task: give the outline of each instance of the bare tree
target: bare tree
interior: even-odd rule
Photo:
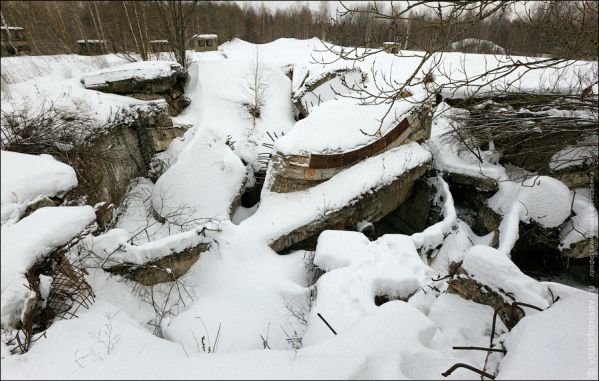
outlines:
[[[197,26],[194,25],[195,15],[198,9],[199,1],[195,0],[189,1],[175,0],[177,1],[152,1],[152,4],[155,8],[159,17],[160,25],[163,32],[167,37],[175,56],[177,62],[187,68],[186,52],[187,46]]]
[[[261,112],[265,102],[265,94],[267,90],[267,82],[264,73],[263,63],[258,46],[256,47],[254,63],[251,68],[250,75],[247,81],[249,92],[250,101],[244,104],[252,118],[252,122],[254,129],[256,126],[256,120],[261,117]]]
[[[443,70],[443,52],[450,50],[453,41],[467,37],[460,31],[495,20],[510,9],[516,3],[512,1],[498,2],[494,1],[462,2],[416,1],[403,3],[401,7],[393,6],[384,9],[377,1],[364,6],[349,7],[343,4],[332,26],[343,33],[347,26],[347,21],[357,19],[362,15],[368,15],[366,21],[388,29],[387,36],[392,35],[397,45],[397,57],[418,58],[418,63],[401,82],[392,79],[390,73],[373,73],[374,86],[362,86],[348,96],[355,98],[366,104],[390,104],[382,121],[389,116],[395,102],[404,99],[410,87],[427,84],[438,79],[435,92],[454,92],[467,87],[472,96],[479,94],[491,84],[500,82],[503,87],[517,86],[522,77],[532,71],[551,69],[567,71],[583,59],[597,59],[597,40],[589,35],[598,27],[590,23],[597,17],[597,3],[590,1],[576,2],[577,6],[551,1],[545,3],[551,11],[541,24],[529,12],[520,17],[520,22],[528,22],[530,27],[548,39],[555,34],[561,25],[568,25],[568,36],[556,39],[555,53],[536,58],[524,58],[506,53],[494,64],[475,74],[469,73],[463,62],[459,76]],[[351,62],[361,61],[382,51],[382,49],[341,48],[337,46],[323,44],[323,51],[333,52],[332,59],[315,58],[321,63],[328,64],[341,60]],[[580,76],[582,82],[576,87],[590,89],[597,84],[596,75]],[[400,40],[410,51],[400,49]],[[372,135],[381,133],[379,128]]]

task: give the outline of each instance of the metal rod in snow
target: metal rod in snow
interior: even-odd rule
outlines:
[[[317,315],[326,325],[336,336],[337,334],[337,333],[326,320],[320,313],[317,313]]]

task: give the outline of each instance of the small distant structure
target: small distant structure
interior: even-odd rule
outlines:
[[[1,56],[13,56],[18,55],[27,54],[31,52],[31,48],[25,36],[24,32],[24,28],[15,26],[8,26],[4,25],[0,26],[1,40]]]
[[[168,52],[171,51],[171,47],[169,41],[165,39],[161,39],[163,40],[153,40],[149,41],[151,51],[154,53]]]
[[[78,40],[77,43],[79,47],[79,55],[99,55],[106,54],[107,51],[106,46],[106,40],[91,40],[85,39],[87,40]]]
[[[383,42],[382,47],[384,50],[384,51],[395,54],[399,53],[399,43],[395,42]]]
[[[197,34],[192,37],[193,45],[194,50],[200,52],[210,51],[214,51],[218,50],[218,34]]]

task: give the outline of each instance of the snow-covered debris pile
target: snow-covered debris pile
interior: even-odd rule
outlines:
[[[25,213],[27,206],[45,197],[59,197],[67,191],[77,186],[77,178],[73,168],[56,160],[51,155],[31,155],[7,151],[0,151],[0,161],[1,169],[1,217],[2,225],[14,223]]]
[[[269,229],[257,231],[251,233],[264,237],[266,242],[270,242],[291,232],[322,220],[329,219],[336,212],[346,208],[349,214],[345,217],[359,218],[355,223],[364,220],[364,216],[354,215],[359,209],[350,206],[359,204],[362,198],[375,193],[382,188],[396,181],[401,181],[403,175],[407,176],[405,186],[415,180],[415,174],[421,175],[430,167],[431,155],[416,142],[397,147],[383,153],[369,158],[337,174],[327,181],[303,191],[284,193],[269,192],[270,182],[274,181],[272,167],[267,174],[260,206],[254,215],[241,223],[240,227],[270,226]],[[394,208],[393,203],[405,201],[397,196],[385,208]]]
[[[317,281],[316,286],[318,290],[317,297],[308,321],[309,329],[305,332],[304,340],[307,344],[324,340],[330,336],[330,332],[324,324],[320,324],[316,312],[321,313],[334,323],[336,332],[343,332],[377,308],[376,300],[406,300],[427,282],[436,273],[422,262],[410,238],[402,235],[386,235],[371,243],[361,232],[325,231],[319,237],[313,264],[326,271]]]
[[[81,79],[81,83],[88,89],[111,93],[126,95],[143,100],[151,99],[164,98],[169,105],[169,111],[171,115],[177,115],[190,104],[190,100],[183,95],[184,86],[189,76],[182,66],[175,62],[169,61],[141,61],[127,64],[86,74]]]
[[[180,156],[177,162],[164,173],[157,181],[152,194],[152,205],[157,214],[174,223],[187,225],[191,227],[202,223],[209,219],[227,220],[233,212],[241,196],[246,177],[246,168],[241,161],[221,139],[210,131],[205,131],[197,135]]]
[[[302,118],[310,114],[313,108],[328,100],[340,98],[349,93],[357,92],[360,85],[366,81],[367,75],[360,68],[345,68],[333,70],[326,72],[326,71],[315,77],[308,77],[308,73],[300,67],[297,73],[293,72],[293,81],[299,81],[303,73],[305,81],[294,91],[293,100],[296,116]]]
[[[597,135],[582,138],[576,145],[566,147],[555,153],[551,158],[549,164],[549,168],[553,171],[561,171],[574,168],[578,168],[588,166],[593,164],[597,164],[598,155],[597,151],[598,139]]]
[[[503,217],[499,229],[499,250],[508,256],[518,238],[519,222],[529,223],[534,222],[545,228],[558,228],[570,215],[571,200],[569,188],[558,180],[547,176],[534,176],[520,182],[508,181],[501,182],[498,192],[488,200],[488,206],[494,211]]]
[[[560,234],[560,242],[559,247],[563,255],[570,257],[587,257],[593,254],[597,250],[598,224],[599,214],[592,202],[589,189],[583,188],[579,188],[572,192],[573,201],[572,206],[573,215],[562,226]]]
[[[554,300],[554,296],[547,286],[523,274],[511,260],[498,250],[488,246],[477,245],[469,249],[464,255],[462,262],[452,264],[454,277],[449,281],[447,292],[452,293],[481,304],[489,305],[496,311],[506,327],[511,328],[517,324],[530,309],[523,310],[517,303],[526,303],[540,309],[546,309]]]
[[[548,307],[551,301],[551,297],[547,287],[541,283],[522,273],[520,269],[506,256],[495,249],[490,247],[477,245],[464,254],[464,258],[461,266],[464,271],[478,282],[487,285],[496,291],[500,290],[506,294],[510,294],[516,301],[531,304],[543,309]]]
[[[284,155],[307,153],[329,154],[346,152],[363,147],[379,139],[395,127],[414,109],[414,105],[425,99],[421,97],[415,96],[409,100],[399,101],[392,104],[387,103],[363,105],[357,104],[356,100],[344,99],[331,100],[323,103],[312,111],[308,117],[296,123],[294,129],[275,143],[275,148]]]
[[[83,75],[81,80],[86,88],[106,91],[119,93],[120,88],[111,88],[111,84],[115,82],[128,81],[132,80],[138,82],[150,81],[168,78],[184,73],[183,68],[178,63],[170,61],[142,61],[122,65],[89,73]],[[124,93],[135,92],[128,88],[121,91]]]
[[[435,107],[431,130],[431,138],[426,143],[434,155],[434,164],[436,169],[451,176],[452,180],[473,185],[480,189],[487,190],[497,189],[497,180],[505,177],[505,169],[494,162],[496,152],[480,150],[480,158],[470,151],[459,140],[454,138],[454,132],[462,127],[455,119],[458,117],[465,118],[470,114],[467,110],[452,107],[444,102]]]
[[[229,140],[234,149],[233,153],[249,164],[257,171],[261,166],[257,156],[266,150],[261,144],[272,143],[272,139],[285,133],[293,127],[294,122],[291,103],[289,99],[291,82],[281,69],[264,63],[257,66],[252,62],[229,59],[223,60],[194,62],[189,69],[191,79],[187,87],[187,95],[195,101],[179,118],[180,122],[195,124],[198,132],[210,130],[222,142]],[[255,73],[261,79],[259,87],[263,89],[261,99],[256,103],[261,104],[259,118],[252,117],[245,105],[254,105],[256,100],[251,79]],[[195,146],[200,150],[201,145]]]
[[[188,229],[184,233],[175,234],[140,245],[131,244],[132,234],[124,229],[112,229],[97,237],[89,236],[80,241],[80,247],[92,254],[87,260],[89,265],[94,267],[98,266],[111,273],[120,275],[147,286],[151,286],[159,283],[172,282],[184,274],[198,259],[200,254],[210,249],[210,241],[206,237],[206,231],[218,231],[218,225],[214,223],[209,223],[192,229]]]
[[[15,320],[21,319],[26,305],[28,299],[35,298],[35,293],[27,287],[29,283],[24,275],[34,263],[50,253],[54,249],[63,245],[85,230],[95,219],[94,209],[90,206],[82,206],[80,207],[59,207],[41,208],[15,224],[1,229],[1,293],[2,306],[1,320],[3,324],[13,324]]]

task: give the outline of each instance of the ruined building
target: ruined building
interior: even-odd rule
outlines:
[[[87,40],[78,40],[77,43],[79,47],[79,55],[99,55],[106,54],[107,50],[106,45],[106,41],[102,40],[91,40],[85,39]]]
[[[210,51],[214,51],[218,50],[218,35],[214,34],[197,34],[192,37],[192,46],[195,51],[201,52]]]
[[[24,28],[15,26],[8,26],[4,25],[0,27],[1,37],[1,56],[12,56],[17,55],[26,54],[30,53],[31,49],[30,45],[25,36],[24,32]]]

